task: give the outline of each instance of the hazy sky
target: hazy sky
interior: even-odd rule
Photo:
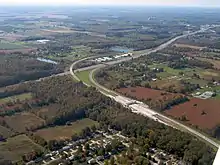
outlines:
[[[68,4],[75,5],[82,5],[80,4],[87,5],[98,5],[96,4],[103,5],[109,4],[112,5],[135,5],[133,4],[140,5],[151,5],[170,6],[211,6],[215,7],[220,6],[220,0],[0,0],[0,5],[25,5],[23,4],[29,5],[33,4],[34,5],[70,5]]]

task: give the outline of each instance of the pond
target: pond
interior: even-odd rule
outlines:
[[[38,57],[37,60],[43,62],[54,64],[58,64],[58,63],[52,60]]]
[[[125,47],[115,46],[116,47],[112,47],[109,49],[116,52],[127,53],[133,50],[134,49],[130,49]]]

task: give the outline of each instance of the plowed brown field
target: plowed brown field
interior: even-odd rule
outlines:
[[[173,107],[169,110],[165,111],[166,114],[173,116],[178,118],[184,115],[185,115],[188,120],[187,122],[191,124],[196,125],[201,128],[204,129],[210,129],[214,128],[217,124],[220,124],[220,102],[217,100],[205,100],[194,98],[193,98],[188,102],[186,102],[177,106]]]
[[[143,100],[151,99],[156,101],[157,100],[168,100],[172,99],[176,96],[180,95],[182,94],[176,94],[163,91],[159,90],[149,89],[151,88],[137,87],[132,87],[128,88],[123,88],[116,90],[119,92],[127,95],[130,96],[137,98],[139,100],[145,99]]]

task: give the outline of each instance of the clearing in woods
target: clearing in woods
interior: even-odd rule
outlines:
[[[75,121],[70,124],[72,125],[59,126],[42,129],[41,129],[37,131],[36,130],[36,134],[40,136],[46,140],[48,141],[51,140],[61,140],[70,139],[72,135],[80,133],[84,128],[93,126],[94,125],[98,126],[98,122],[95,121],[87,118],[84,119]]]
[[[31,99],[32,98],[32,94],[30,93],[22,93],[24,94],[15,95],[10,97],[2,98],[0,100],[0,104],[3,104],[11,101],[12,102],[16,101],[18,99],[21,101],[23,101],[27,99]]]
[[[42,147],[35,143],[25,135],[20,135],[10,138],[8,138],[6,142],[1,142],[0,145],[0,159],[12,160],[17,160],[17,161],[21,160],[22,156],[31,152],[36,151],[34,150],[39,150],[43,151],[44,150],[43,147]]]
[[[11,116],[5,116],[4,119],[8,126],[14,130],[15,131],[21,133],[26,132],[28,130],[32,130],[37,128],[45,124],[45,120],[42,119],[35,115],[35,114],[27,112],[23,112],[21,113],[17,113]]]

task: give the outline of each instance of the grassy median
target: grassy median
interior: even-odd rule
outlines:
[[[80,80],[88,85],[92,86],[92,84],[89,78],[89,73],[90,75],[91,70],[87,70],[83,71],[74,73],[76,74],[76,75]]]

